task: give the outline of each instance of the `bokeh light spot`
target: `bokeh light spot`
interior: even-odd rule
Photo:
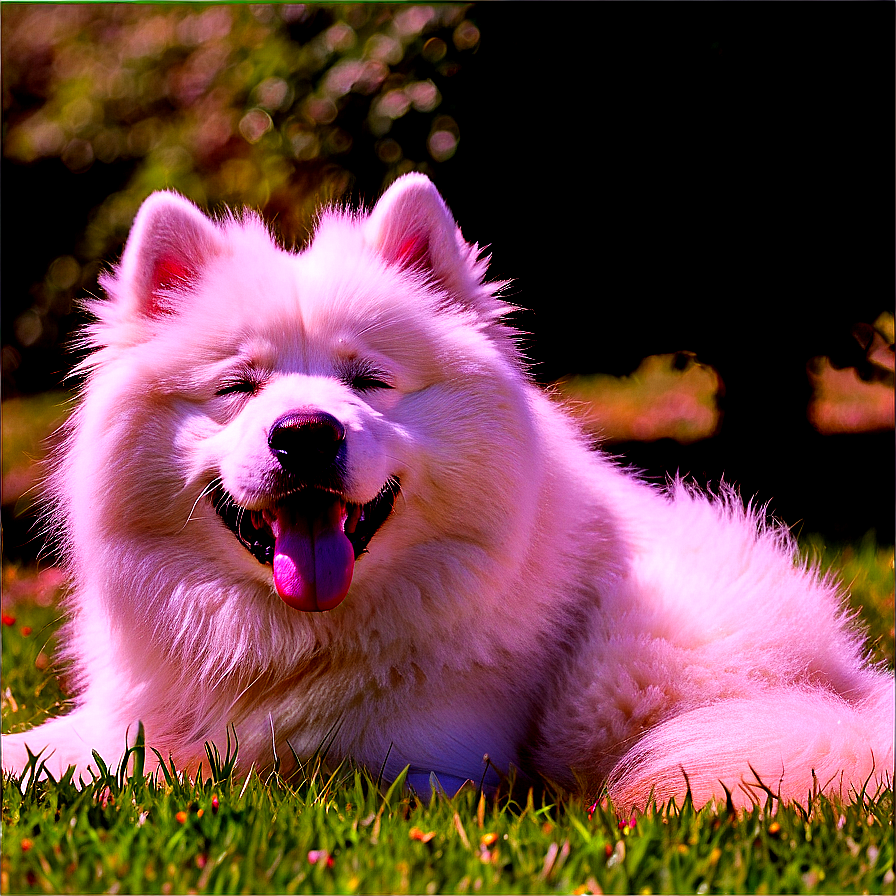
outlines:
[[[450,158],[455,154],[457,147],[458,139],[452,132],[445,130],[436,130],[430,136],[428,142],[428,150],[435,161],[445,161]]]

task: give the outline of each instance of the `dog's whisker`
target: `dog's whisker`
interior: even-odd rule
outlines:
[[[222,481],[221,477],[216,477],[204,487],[192,505],[189,513],[180,531],[182,532],[190,521],[193,520],[193,513],[203,498],[211,494],[214,490]]]

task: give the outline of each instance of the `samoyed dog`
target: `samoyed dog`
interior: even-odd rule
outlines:
[[[479,248],[466,243],[432,183],[413,173],[396,181],[369,213],[326,210],[307,249],[285,252],[253,214],[211,220],[178,194],[156,193],[140,209],[120,264],[102,282],[108,299],[92,302],[86,386],[51,483],[53,506],[72,579],[66,649],[78,695],[71,713],[3,739],[3,767],[20,772],[30,751],[42,751],[49,771],[89,775],[95,750],[114,766],[143,722],[147,744],[187,773],[196,771],[209,741],[223,748],[232,725],[239,742],[238,767],[289,769],[324,749],[329,762],[350,758],[389,780],[403,772],[417,792],[454,791],[470,780],[488,790],[508,775],[634,806],[691,793],[698,804],[719,797],[746,806],[772,793],[802,802],[819,790],[845,797],[891,779],[894,761],[894,681],[870,663],[838,589],[800,561],[790,536],[728,492],[709,497],[677,481],[664,490],[648,485],[594,449],[562,407],[530,382]]]

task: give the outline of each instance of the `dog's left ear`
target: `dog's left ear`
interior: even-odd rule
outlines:
[[[454,297],[469,302],[481,286],[486,264],[477,259],[477,248],[465,242],[448,208],[433,183],[424,174],[412,173],[398,178],[378,201],[365,224],[365,235],[369,243],[389,262],[404,268],[418,270],[430,277]]]

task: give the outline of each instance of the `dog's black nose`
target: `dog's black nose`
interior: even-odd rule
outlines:
[[[323,472],[332,465],[345,438],[345,428],[338,419],[323,411],[297,411],[285,414],[275,421],[269,433],[268,442],[271,451],[286,472],[307,476]]]

